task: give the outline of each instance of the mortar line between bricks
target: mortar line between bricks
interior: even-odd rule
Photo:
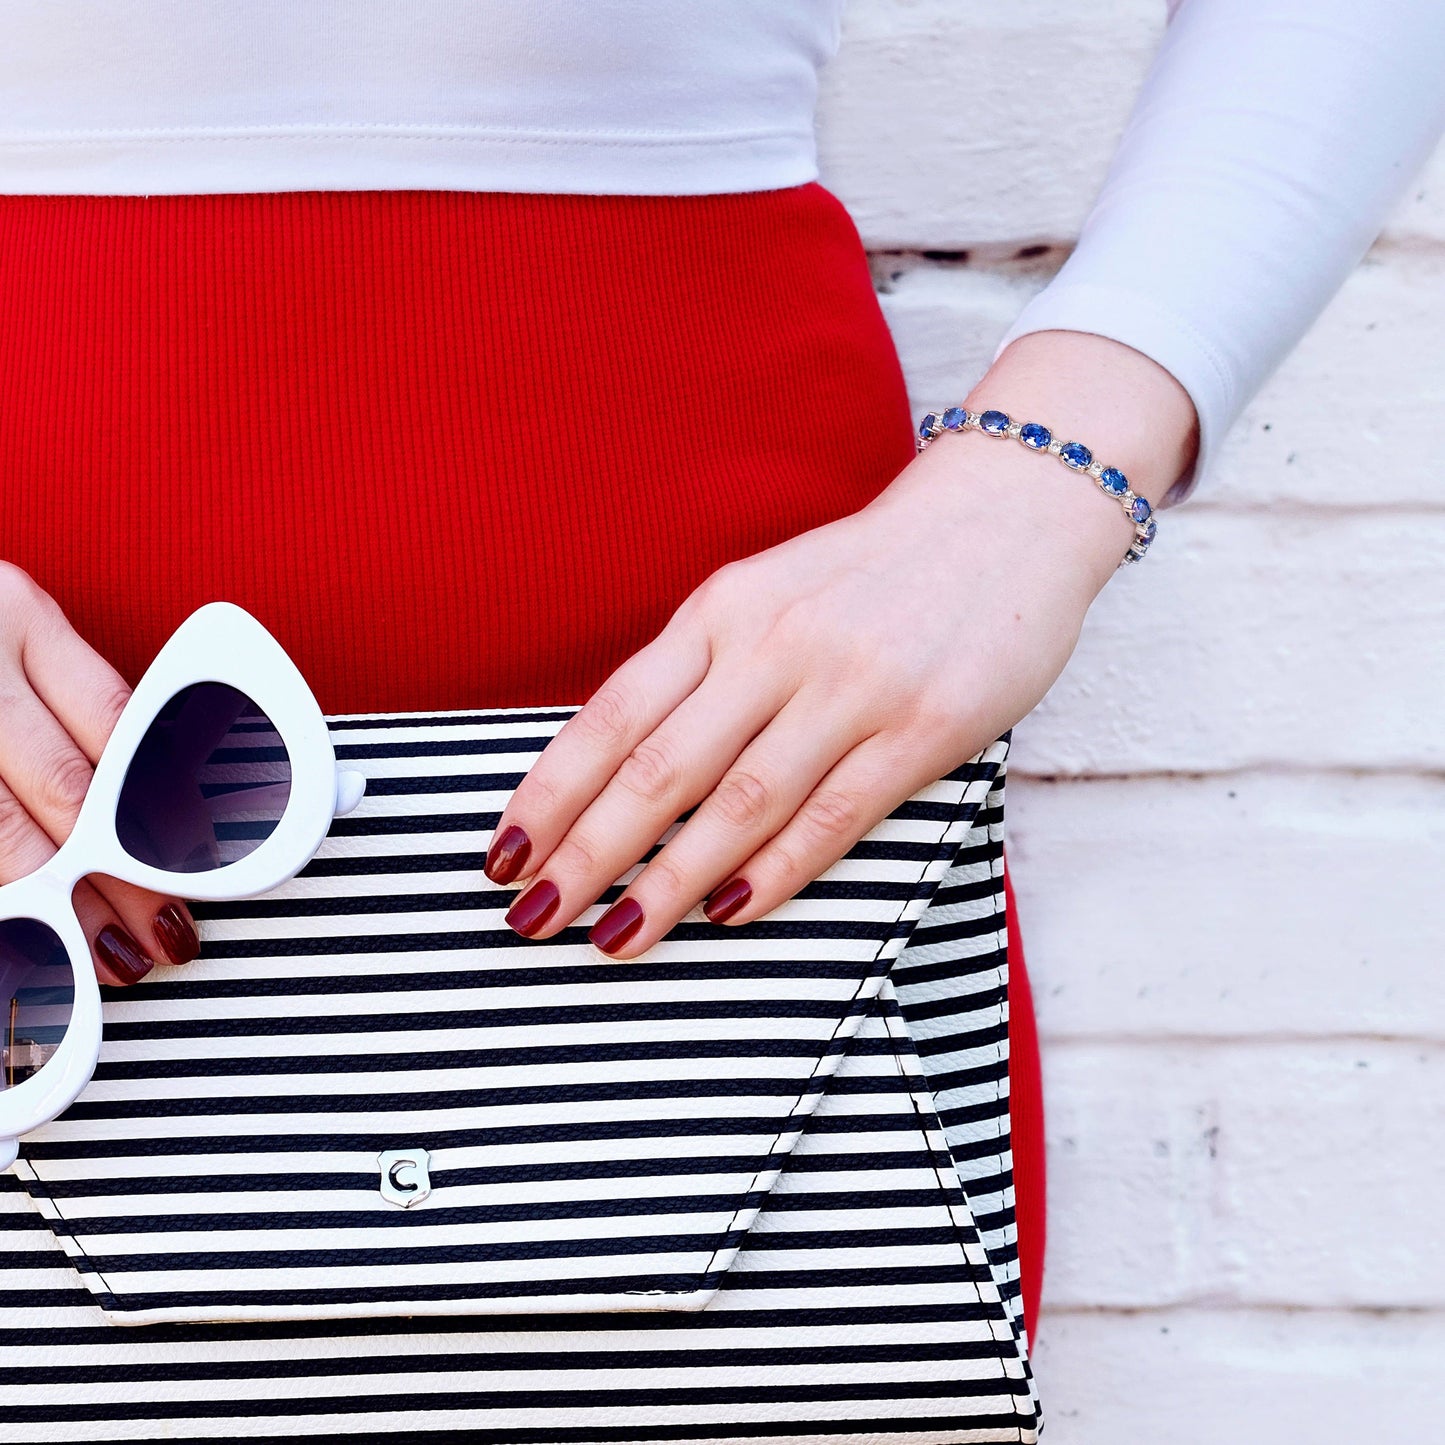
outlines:
[[[1053,271],[1076,249],[1078,237],[1028,234],[1002,240],[913,243],[863,236],[865,253],[871,258],[908,261],[914,269],[965,270],[1016,276],[1024,267]],[[1361,258],[1359,265],[1387,263],[1395,259],[1445,261],[1445,239],[1418,232],[1382,233]]]
[[[1021,765],[1013,768],[1012,777],[1034,783],[1067,785],[1105,782],[1109,783],[1158,780],[1210,782],[1231,779],[1287,778],[1292,779],[1328,779],[1351,778],[1367,784],[1389,779],[1413,783],[1423,780],[1445,781],[1445,766],[1389,766],[1370,768],[1317,764],[1296,764],[1283,762],[1225,766],[1216,769],[1142,768],[1126,771],[1031,771]]]

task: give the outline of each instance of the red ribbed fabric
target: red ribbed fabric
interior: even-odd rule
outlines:
[[[1026,1325],[1032,1342],[1040,1305],[1046,1242],[1046,1175],[1045,1130],[1041,1062],[1034,1003],[1024,955],[1017,905],[1005,852],[1004,876],[1009,977],[1007,994],[1010,1018],[1009,1041],[1010,1117],[1019,1238],[1020,1280]]]
[[[174,626],[203,601],[225,597],[250,609],[294,656],[326,712],[581,703],[714,568],[861,507],[912,458],[912,420],[895,349],[873,291],[862,243],[843,205],[817,182],[776,191],[647,197],[431,191],[307,192],[139,197],[0,197],[0,555],[22,566],[61,603],[72,623],[133,685]],[[1014,1101],[1026,1299],[1033,1319],[1042,1253],[1043,1202],[1036,1059],[1016,1057]],[[1032,1040],[1026,981],[1010,906],[1015,1036]]]

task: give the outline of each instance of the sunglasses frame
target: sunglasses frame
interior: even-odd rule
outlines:
[[[36,870],[0,887],[0,924],[31,918],[51,927],[67,949],[75,986],[71,1016],[55,1053],[28,1078],[0,1092],[0,1169],[15,1162],[20,1136],[56,1118],[75,1101],[92,1077],[102,1046],[102,1010],[93,954],[70,897],[77,881],[95,872],[159,892],[200,901],[238,900],[262,894],[295,876],[314,857],[336,817],[353,810],[366,790],[363,774],[338,766],[327,722],[302,674],[274,636],[247,610],[229,601],[212,601],[190,613],[159,650],[128,699],[104,747],[72,829],[55,853]],[[151,724],[170,700],[190,684],[216,682],[240,690],[266,715],[287,750],[291,783],[284,811],[272,832],[245,856],[203,872],[174,872],[140,861],[125,851],[116,830],[117,809],[127,772]]]

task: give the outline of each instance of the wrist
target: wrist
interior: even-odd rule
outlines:
[[[1192,464],[1198,449],[1198,418],[1192,399],[1172,373],[1142,353],[1114,339],[1083,332],[1058,330],[1027,333],[1011,342],[969,393],[963,404],[971,410],[999,409],[1020,420],[1036,420],[1050,427],[1057,438],[1083,441],[1099,460],[1126,473],[1132,491],[1156,506],[1175,480]]]
[[[1192,399],[1170,372],[1138,351],[1111,339],[1077,331],[1027,333],[1010,344],[954,411],[1007,413],[1014,425],[1037,421],[1051,432],[1054,452],[1065,441],[1077,442],[1113,480],[1107,488],[1091,475],[1061,465],[1040,467],[1044,454],[974,429],[933,431],[932,442],[907,472],[930,506],[959,502],[967,513],[983,504],[1020,521],[1035,548],[1052,543],[1059,564],[1071,568],[1096,594],[1141,536],[1152,505],[1191,462],[1198,446],[1198,422]]]
[[[1054,457],[973,430],[939,433],[889,489],[924,512],[931,526],[956,530],[975,540],[986,531],[1015,558],[1037,561],[1059,575],[1068,575],[1090,601],[1114,574],[1135,537],[1136,527],[1120,505],[1102,493],[1089,475],[1072,471]]]

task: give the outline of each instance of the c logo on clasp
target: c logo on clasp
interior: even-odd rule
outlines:
[[[425,1200],[431,1193],[428,1151],[418,1148],[382,1152],[378,1158],[380,1173],[380,1192],[387,1201],[404,1208],[408,1208]]]

